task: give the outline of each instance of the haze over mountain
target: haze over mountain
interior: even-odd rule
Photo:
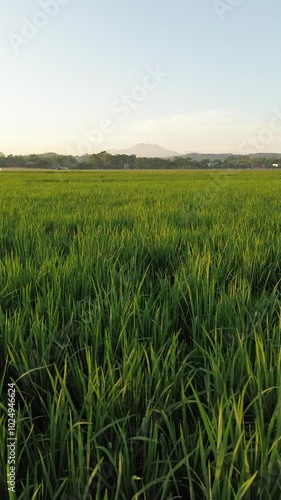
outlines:
[[[165,158],[180,156],[177,152],[170,150],[164,148],[156,144],[140,143],[130,148],[122,150],[118,150],[112,149],[107,151],[108,153],[113,154],[117,154],[136,155],[137,157],[141,157],[154,158],[152,157]]]
[[[214,160],[222,160],[222,161],[229,157],[234,156],[246,156],[254,158],[271,158],[273,159],[278,157],[278,159],[281,155],[280,153],[255,153],[243,155],[239,154],[229,153],[189,153],[185,155],[181,155],[181,157],[186,158],[191,158],[192,160],[199,161],[207,159]]]
[[[227,153],[204,153],[192,152],[185,154],[180,154],[174,151],[166,149],[159,145],[155,144],[144,143],[140,143],[130,148],[121,150],[111,149],[107,150],[107,152],[113,155],[119,154],[132,155],[136,155],[136,157],[157,158],[170,158],[172,159],[176,157],[189,158],[196,161],[199,161],[207,159],[214,160],[220,160],[222,161],[229,157],[234,156],[244,156],[242,155],[238,155],[231,152]],[[261,158],[273,158],[280,157],[281,153],[254,153],[245,155],[245,156]]]

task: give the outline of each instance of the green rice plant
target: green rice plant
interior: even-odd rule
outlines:
[[[66,500],[95,499],[133,500],[201,499],[279,499],[281,488],[281,323],[280,172],[121,171],[95,172],[35,172],[1,173],[0,196],[0,359],[1,371],[0,494],[4,500],[12,498],[7,485],[8,383],[14,383],[16,391],[16,498],[43,500],[62,498]]]

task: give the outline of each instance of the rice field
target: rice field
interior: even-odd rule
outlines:
[[[281,172],[138,171],[100,172],[0,172],[0,366],[1,405],[0,422],[0,477],[1,499],[35,500],[110,500],[183,500],[281,499]],[[8,425],[7,404],[9,382],[16,385],[16,494],[8,490]]]

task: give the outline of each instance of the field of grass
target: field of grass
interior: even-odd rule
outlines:
[[[183,500],[281,499],[281,172],[130,172],[0,172],[0,373],[1,401],[0,425],[1,499],[76,500],[100,499],[125,500]],[[17,482],[16,495],[7,492],[7,430],[8,426],[7,403],[8,382],[16,386]]]

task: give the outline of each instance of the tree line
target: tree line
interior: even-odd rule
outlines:
[[[95,170],[99,169],[103,170],[150,169],[238,169],[271,168],[281,167],[281,155],[273,157],[272,155],[264,156],[250,155],[246,156],[238,155],[233,155],[223,158],[212,158],[196,159],[189,157],[159,158],[138,158],[134,155],[130,155],[120,154],[112,155],[103,150],[101,153],[80,156],[64,155],[53,153],[22,155],[5,155],[0,152],[0,168],[15,168],[69,170]]]

